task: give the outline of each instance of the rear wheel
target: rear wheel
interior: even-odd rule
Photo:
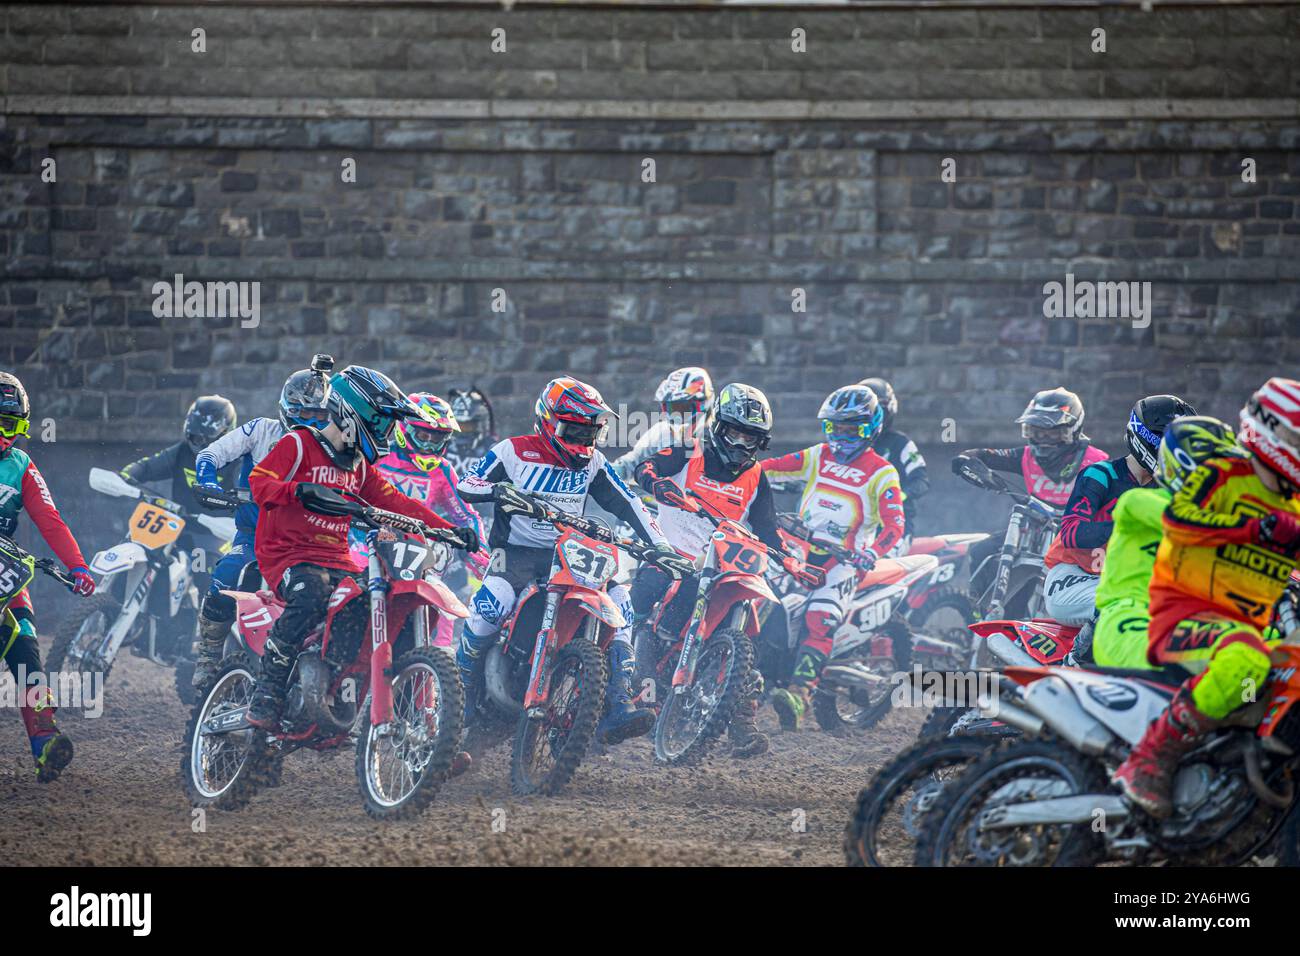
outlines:
[[[827,679],[823,667],[823,677],[813,695],[813,712],[820,727],[827,732],[842,736],[852,736],[866,733],[876,726],[893,707],[894,674],[909,671],[912,663],[912,632],[904,620],[894,617],[880,629],[880,633],[890,638],[892,649],[888,655],[876,655],[867,647],[863,655],[850,661],[880,679],[864,685],[856,685]]]
[[[940,639],[956,647],[959,661],[964,664],[968,660],[973,636],[968,626],[976,622],[978,618],[970,595],[962,589],[949,585],[933,591],[909,619],[915,633]]]
[[[367,814],[378,819],[398,819],[417,815],[427,807],[448,777],[461,733],[463,718],[463,696],[455,661],[440,649],[415,650],[402,656],[393,667],[394,677],[392,681],[393,721],[386,729],[372,726],[368,709],[364,715],[357,744],[356,771]]]
[[[713,633],[700,647],[693,684],[679,690],[670,686],[664,690],[661,708],[654,729],[655,754],[658,759],[671,765],[688,765],[698,761],[728,727],[742,698],[753,659],[753,646],[741,630],[726,628]]]
[[[193,806],[233,810],[244,807],[260,787],[278,782],[281,755],[267,746],[265,733],[251,727],[227,732],[219,731],[221,720],[240,721],[240,711],[246,712],[256,679],[250,667],[242,661],[228,663],[218,674],[213,684],[193,711],[185,733],[186,748],[181,761],[181,775]]]
[[[915,854],[915,843],[922,819],[932,809],[944,786],[992,747],[994,741],[977,738],[954,738],[941,740],[924,740],[899,753],[879,770],[859,795],[845,835],[843,846],[847,864],[852,867],[886,867],[910,865]]]
[[[581,632],[558,652],[550,677],[550,690],[546,704],[534,710],[536,714],[525,711],[520,717],[515,736],[511,769],[512,788],[516,794],[555,794],[569,782],[584,757],[601,716],[606,678],[605,656],[589,634],[595,630],[594,619],[590,619]]]

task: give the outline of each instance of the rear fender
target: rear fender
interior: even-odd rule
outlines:
[[[967,626],[978,636],[987,639],[996,634],[1001,634],[1021,648],[1035,661],[1049,665],[1059,663],[1069,654],[1080,628],[1062,625],[1051,620],[1038,620],[1024,621],[1003,620],[978,622]]]
[[[264,653],[265,641],[274,623],[283,612],[284,606],[270,591],[247,592],[231,590],[224,590],[220,592],[236,601],[236,623],[238,631],[247,647],[256,655],[260,656]]]

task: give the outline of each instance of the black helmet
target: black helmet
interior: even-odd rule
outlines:
[[[1051,467],[1064,461],[1072,452],[1072,448],[1081,438],[1084,415],[1083,403],[1077,394],[1062,387],[1037,392],[1016,422],[1022,425],[1022,436],[1040,463]]]
[[[184,425],[184,439],[196,454],[234,428],[237,423],[236,409],[231,401],[219,395],[208,395],[197,398],[190,407],[187,413]]]
[[[318,355],[313,358],[312,367],[298,371],[289,376],[282,388],[279,404],[279,418],[286,429],[304,425],[320,428],[329,422],[327,406],[330,389],[328,375],[333,366],[332,356]]]
[[[1157,466],[1157,458],[1162,437],[1166,428],[1176,417],[1196,415],[1195,409],[1189,404],[1176,396],[1165,394],[1146,397],[1138,401],[1132,409],[1125,432],[1127,446],[1140,465],[1149,473],[1155,474]]]
[[[882,378],[872,377],[861,380],[858,384],[872,390],[877,397],[883,410],[884,414],[882,429],[889,429],[898,409],[898,403],[895,391],[890,383]]]
[[[493,434],[494,430],[494,416],[490,403],[484,393],[475,384],[464,388],[454,386],[448,390],[446,399],[459,426],[461,433],[468,436]]]
[[[390,441],[399,419],[420,417],[419,410],[388,376],[369,368],[352,365],[333,375],[329,382],[330,390],[327,403],[330,419],[343,433],[348,446],[345,450],[353,460],[358,452],[371,464],[388,453]]]
[[[732,383],[723,387],[719,393],[705,436],[708,443],[724,466],[734,475],[738,475],[757,460],[758,453],[770,445],[773,416],[767,397],[758,389],[741,383]]]

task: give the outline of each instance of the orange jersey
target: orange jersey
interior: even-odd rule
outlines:
[[[1248,457],[1225,457],[1210,460],[1195,470],[1172,499],[1162,519],[1163,537],[1156,556],[1150,588],[1151,640],[1160,640],[1181,620],[1203,611],[1212,611],[1263,629],[1269,622],[1272,608],[1297,561],[1255,542],[1258,519],[1276,510],[1300,515],[1300,501],[1271,492],[1256,475]]]

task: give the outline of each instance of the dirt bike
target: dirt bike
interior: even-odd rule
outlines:
[[[1061,510],[1034,497],[1012,491],[1005,481],[976,458],[958,457],[954,462],[954,469],[960,477],[979,488],[1009,497],[1013,504],[1000,551],[971,571],[974,608],[983,621],[1007,618],[1040,618],[1043,608],[1044,558],[1059,529]],[[971,666],[977,668],[990,664],[985,642],[974,642]]]
[[[271,733],[248,725],[247,711],[268,634],[285,605],[273,592],[225,591],[238,602],[236,627],[248,652],[225,660],[211,688],[193,710],[180,769],[193,806],[233,810],[244,807],[260,788],[277,784],[283,757],[302,748],[328,752],[356,740],[356,773],[366,813],[381,820],[415,816],[431,802],[449,774],[462,728],[463,700],[458,673],[449,655],[432,647],[432,628],[440,614],[466,618],[468,610],[442,582],[424,575],[434,542],[463,546],[450,529],[430,528],[408,517],[361,504],[328,489],[310,486],[302,504],[318,514],[349,517],[366,528],[367,573],[344,578],[329,598],[326,619],[306,637],[290,675],[286,708],[280,729]],[[336,634],[331,628],[343,608],[369,594],[369,616],[365,634]]]
[[[559,531],[547,580],[530,582],[520,594],[495,643],[483,652],[469,684],[477,736],[489,743],[498,738],[511,721],[515,725],[511,765],[512,790],[519,795],[558,793],[569,781],[585,756],[603,712],[607,674],[606,653],[617,631],[628,623],[606,590],[618,572],[620,550],[642,560],[657,561],[655,549],[615,536],[614,531],[596,519],[559,511],[513,487],[508,505],[514,512],[551,525]]]
[[[908,555],[933,555],[940,563],[928,576],[917,579],[909,591],[905,616],[919,640],[936,639],[955,648],[954,655],[969,660],[971,635],[967,628],[978,619],[969,590],[956,582],[972,546],[990,538],[987,533],[950,533],[928,537],[919,537],[912,540]],[[946,648],[936,646],[933,653],[942,653]]]
[[[792,555],[770,548],[739,523],[714,515],[703,500],[689,491],[670,503],[702,517],[715,526],[706,549],[698,560],[700,587],[690,617],[678,634],[664,634],[659,627],[664,612],[676,595],[681,583],[671,585],[660,605],[654,625],[641,635],[652,634],[650,647],[638,647],[638,660],[650,660],[656,686],[664,688],[654,730],[655,758],[670,765],[684,766],[698,762],[729,726],[738,708],[744,702],[754,662],[753,641],[759,633],[763,606],[780,604],[765,577],[770,562],[776,562],[788,573],[814,589],[825,581],[821,569],[809,568]]]
[[[915,853],[918,866],[1075,866],[1105,863],[1236,866],[1270,850],[1296,808],[1295,776],[1300,739],[1300,573],[1294,573],[1274,609],[1275,627],[1287,637],[1272,651],[1272,673],[1255,701],[1237,710],[1182,757],[1173,782],[1173,815],[1159,821],[1131,807],[1108,783],[1110,775],[1163,710],[1189,673],[1184,669],[1130,670],[1104,668],[1011,667],[999,704],[999,719],[1022,730],[1026,739],[1008,742],[970,766],[957,783],[945,789],[922,828]]]
[[[98,589],[82,609],[63,618],[56,626],[47,666],[52,670],[67,670],[107,677],[122,647],[128,645],[153,663],[184,672],[184,680],[177,676],[177,687],[187,686],[193,666],[192,647],[197,628],[200,597],[194,582],[193,556],[177,545],[186,525],[198,524],[224,542],[233,539],[236,529],[231,519],[196,513],[175,502],[152,494],[111,471],[92,467],[88,481],[93,489],[107,495],[139,500],[128,521],[128,540],[93,555],[88,568],[102,577]]]
[[[9,607],[10,603],[29,586],[38,570],[57,581],[69,590],[73,590],[74,580],[51,558],[36,558],[7,536],[0,534],[0,636],[0,647],[7,648],[9,642],[17,636],[18,621]],[[59,669],[46,661],[47,684],[53,688],[57,682],[53,676]],[[92,686],[79,677],[83,702],[90,704],[94,699],[85,700],[85,688]]]
[[[932,668],[947,665],[952,650],[940,641],[926,641],[920,658],[914,658],[915,636],[903,612],[910,589],[938,568],[938,559],[930,555],[880,559],[870,571],[858,575],[848,611],[833,636],[832,651],[814,690],[811,707],[821,729],[835,734],[863,733],[875,726],[891,710],[896,673],[910,671],[915,660]],[[757,643],[760,671],[774,686],[786,686],[804,633],[808,589],[797,586],[788,576],[775,582],[781,601],[761,609],[761,633]],[[845,548],[813,539],[812,534],[795,515],[784,514],[779,517],[781,536],[805,563],[814,546],[843,562],[851,562],[854,556]]]

